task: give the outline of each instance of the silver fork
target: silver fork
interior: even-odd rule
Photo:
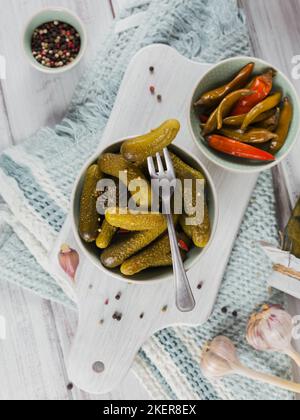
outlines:
[[[173,188],[168,188],[164,189],[164,194],[161,194],[161,187],[155,193],[161,197],[164,212],[167,219],[173,264],[174,275],[175,279],[176,297],[176,304],[178,309],[182,312],[191,312],[195,307],[195,300],[186,274],[179,247],[174,223],[170,208],[170,204],[173,193],[174,193]],[[165,169],[160,154],[156,154],[156,158],[158,170],[156,172],[154,160],[151,156],[148,159],[148,167],[151,178],[160,181],[167,182],[170,186],[176,180],[176,176],[171,158],[167,149],[164,149],[163,153],[165,158],[166,170]]]

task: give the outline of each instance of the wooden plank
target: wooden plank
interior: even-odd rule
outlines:
[[[0,52],[6,58],[7,66],[7,78],[3,86],[3,90],[12,133],[14,142],[19,142],[27,137],[43,126],[52,126],[63,118],[67,109],[79,78],[84,69],[99,48],[112,22],[112,12],[108,1],[104,0],[47,0],[47,6],[63,6],[73,11],[81,17],[86,26],[88,34],[88,48],[84,60],[77,68],[62,75],[51,76],[40,73],[30,66],[22,50],[21,38],[25,23],[31,16],[45,6],[45,2],[40,0],[20,2],[19,0],[12,0],[1,11],[0,44]]]
[[[7,339],[0,342],[0,400],[6,400],[10,399],[33,400],[54,399],[52,400],[70,399],[71,395],[66,388],[66,373],[61,361],[59,344],[57,340],[56,329],[53,319],[51,307],[49,303],[30,293],[23,291],[19,287],[10,285],[3,280],[0,284],[0,313],[6,320]]]

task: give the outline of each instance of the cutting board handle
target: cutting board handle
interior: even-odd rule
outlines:
[[[111,322],[107,323],[107,326],[98,324],[92,331],[90,324],[88,328],[86,322],[79,323],[78,331],[73,344],[68,363],[68,373],[70,381],[80,389],[92,394],[102,394],[110,392],[118,386],[123,377],[125,377],[134,360],[137,353],[145,341],[145,336],[141,335],[140,339],[132,339],[130,345],[121,341],[120,338],[122,327],[122,321],[115,320],[116,324],[113,328]],[[112,350],[113,357],[107,354],[107,348]],[[134,324],[132,327],[134,332],[135,327]]]

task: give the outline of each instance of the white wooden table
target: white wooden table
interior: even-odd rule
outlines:
[[[113,21],[113,14],[109,0],[0,0],[1,9],[0,20],[0,55],[5,55],[7,62],[7,80],[0,83],[0,151],[10,144],[17,144],[44,125],[52,125],[60,120],[64,115],[76,84],[83,70],[85,64],[94,54]],[[23,399],[86,400],[93,399],[128,400],[149,398],[146,391],[133,374],[129,374],[122,386],[110,395],[96,396],[87,395],[74,388],[68,389],[69,381],[66,374],[64,358],[68,353],[76,325],[76,314],[60,306],[41,299],[14,286],[7,284],[4,279],[0,279],[0,314],[7,319],[7,341],[0,341],[0,399]],[[51,77],[40,74],[30,68],[21,53],[20,40],[23,27],[27,19],[40,8],[51,5],[60,5],[71,9],[81,16],[87,27],[89,35],[89,45],[85,60],[80,67],[65,75]],[[300,34],[298,30],[298,24],[300,17],[300,0],[240,0],[247,13],[252,34],[252,41],[256,54],[272,62],[289,74],[292,68],[291,57],[300,54]],[[300,303],[291,299],[291,308],[295,314],[300,314]],[[300,81],[296,82],[300,94]]]

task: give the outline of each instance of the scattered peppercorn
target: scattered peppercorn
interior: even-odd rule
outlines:
[[[120,322],[122,319],[122,314],[117,312],[115,312],[113,316],[113,319]]]
[[[238,313],[239,312],[235,311],[232,313],[233,317],[237,318],[238,317]]]
[[[151,94],[155,95],[153,94],[155,94],[155,87],[154,86],[150,86],[150,90]]]
[[[202,281],[201,283],[198,284],[197,289],[200,290],[202,289],[203,285]]]
[[[162,95],[157,95],[157,98],[158,102],[162,102]]]
[[[70,382],[67,386],[67,390],[70,391],[72,391],[74,387],[75,386],[71,383]]]
[[[109,299],[106,299],[105,301],[105,305],[108,305],[109,303]]]
[[[154,73],[155,69],[154,66],[150,66],[149,71],[151,72],[149,73]]]
[[[162,312],[167,312],[168,308],[168,306],[166,305],[162,308]]]
[[[223,307],[225,308],[222,308],[222,312],[223,314],[227,314],[228,311],[227,307]]]
[[[143,312],[140,316],[140,319],[143,319],[144,318],[144,314]]]
[[[115,299],[117,300],[120,300],[121,298],[121,292],[120,292],[116,295]]]
[[[33,33],[31,43],[32,54],[37,61],[44,66],[50,68],[59,68],[70,64],[75,60],[79,53],[81,48],[81,39],[79,34],[74,27],[66,23],[58,21],[50,21],[52,22],[47,22],[36,28]]]

